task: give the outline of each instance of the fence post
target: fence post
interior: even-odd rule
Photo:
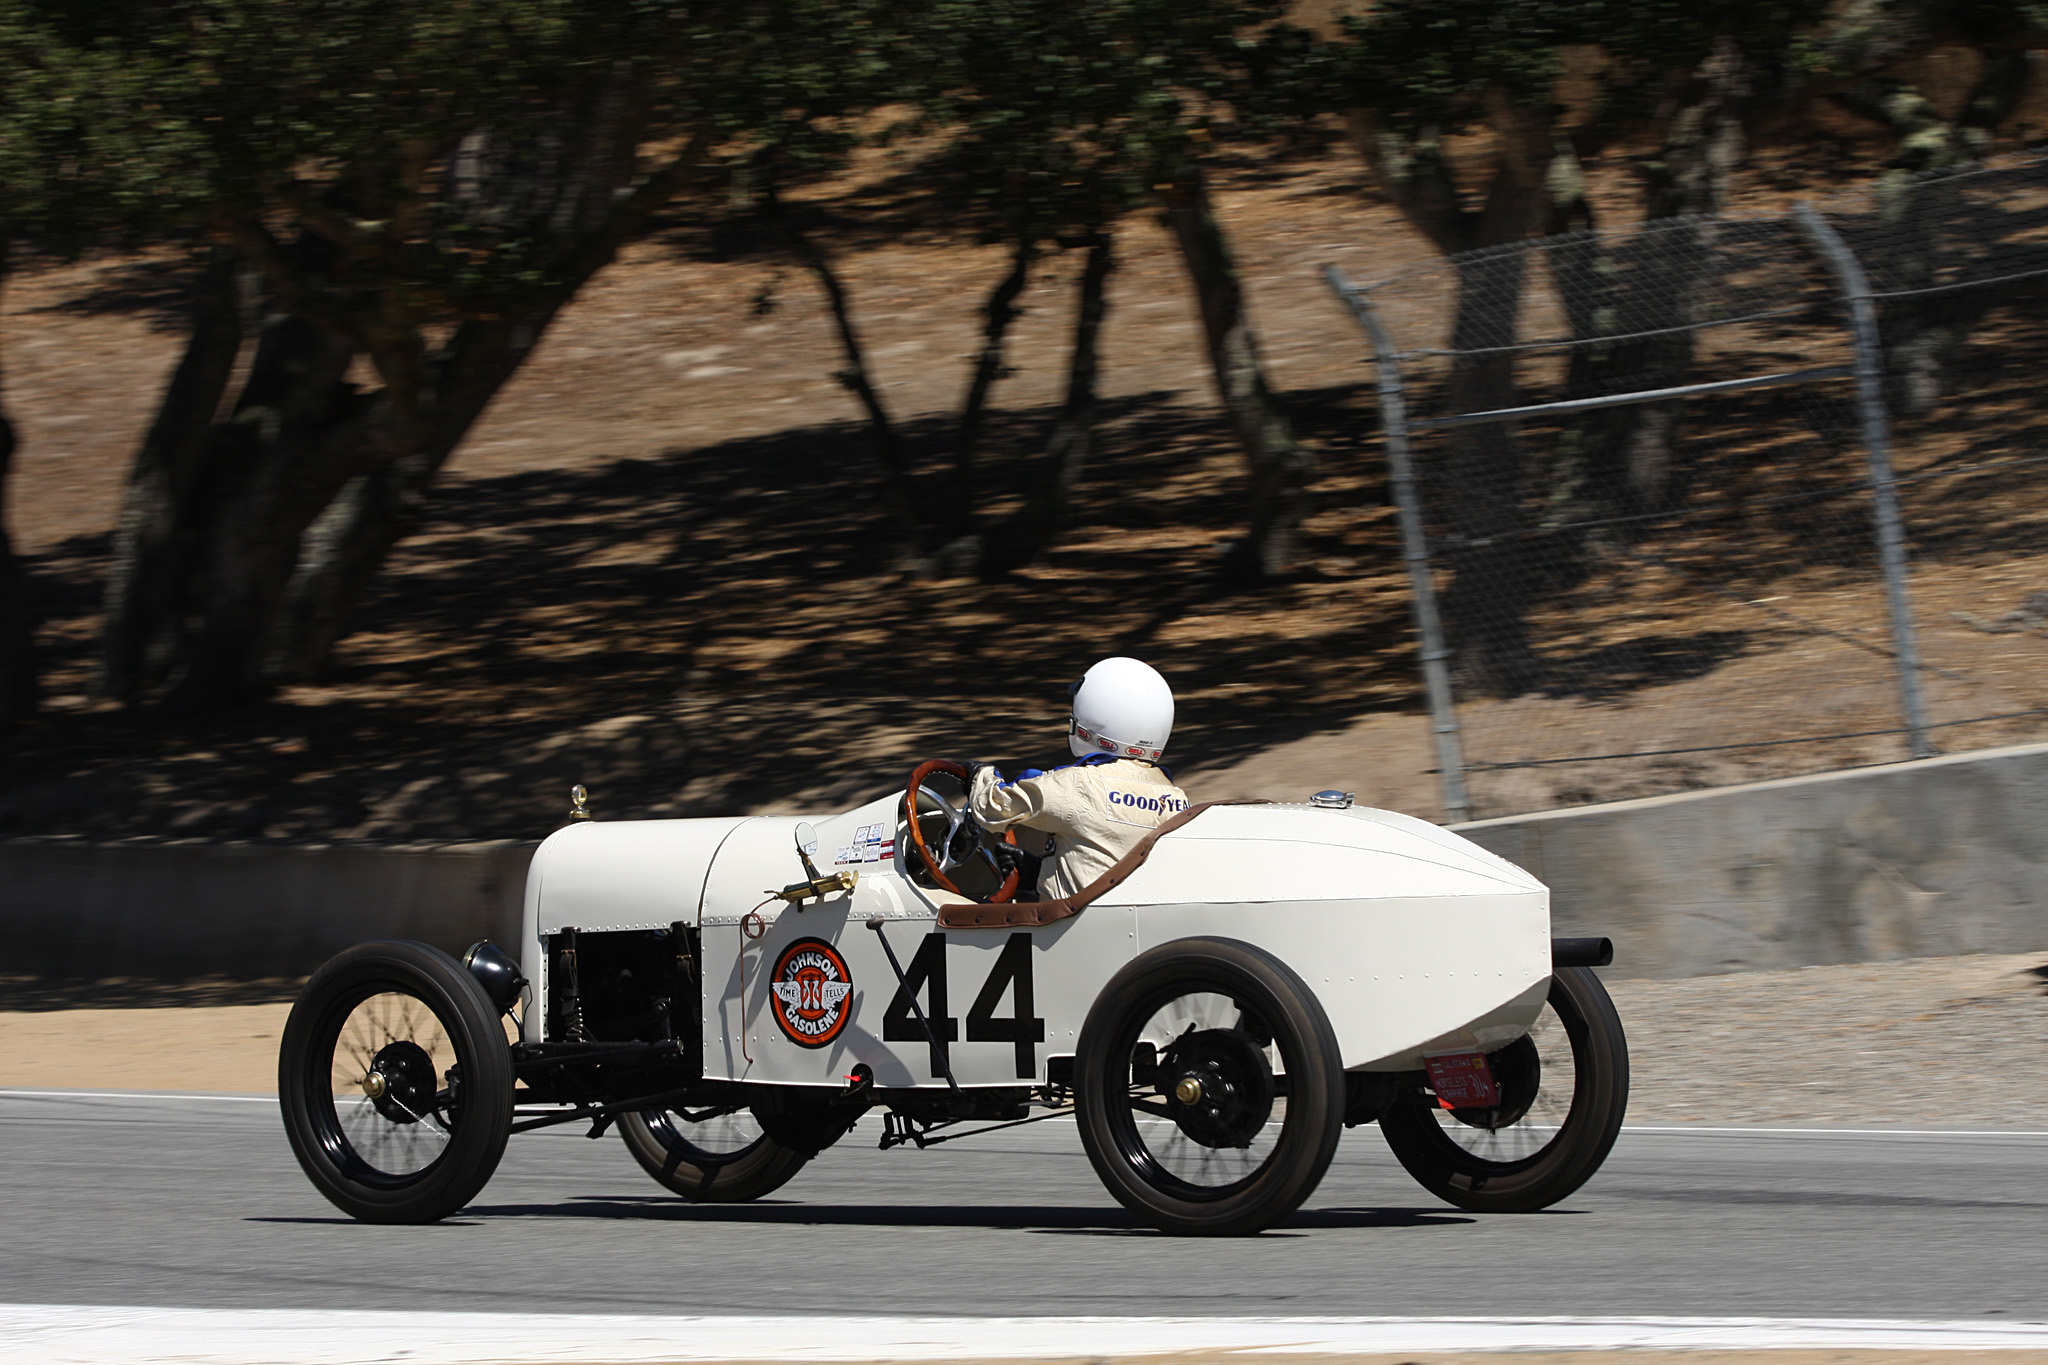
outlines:
[[[1421,645],[1421,662],[1437,752],[1445,812],[1453,824],[1470,818],[1471,810],[1465,787],[1458,723],[1447,665],[1448,656],[1435,598],[1426,537],[1410,459],[1409,436],[1397,350],[1368,292],[1351,284],[1334,266],[1325,266],[1325,279],[1372,341],[1379,405],[1391,485],[1401,528],[1404,558],[1411,580],[1413,609]]]
[[[1876,538],[1887,591],[1901,703],[1913,758],[1931,757],[1937,752],[1929,737],[1922,696],[1916,638],[1909,607],[1905,545],[1890,459],[1888,418],[1883,395],[1883,365],[1880,336],[1870,287],[1858,260],[1837,231],[1809,202],[1794,204],[1793,221],[1834,272],[1849,316],[1854,349],[1859,412],[1872,484]]]

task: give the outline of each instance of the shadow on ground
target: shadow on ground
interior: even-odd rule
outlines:
[[[424,528],[398,551],[327,678],[228,716],[179,724],[102,708],[54,712],[7,741],[0,833],[281,840],[541,837],[560,823],[571,783],[587,784],[599,817],[732,813],[782,803],[833,810],[893,789],[918,759],[938,755],[1043,765],[1064,750],[1066,683],[1096,657],[1127,652],[1151,659],[1172,679],[1182,703],[1172,757],[1211,765],[1413,700],[1406,608],[1376,469],[1363,457],[1358,390],[1291,395],[1302,430],[1328,434],[1300,575],[1252,590],[1232,590],[1216,570],[1242,525],[1243,470],[1215,415],[1159,393],[1109,403],[1093,469],[1077,490],[1074,525],[1043,561],[998,583],[952,575],[906,546],[858,427],[816,426],[606,466],[447,481]],[[70,541],[34,563],[53,676],[83,690],[107,550],[104,537]],[[987,444],[987,522],[1013,510],[1043,471],[1037,455],[1051,412],[1009,412]],[[906,432],[931,466],[951,430],[936,420]]]

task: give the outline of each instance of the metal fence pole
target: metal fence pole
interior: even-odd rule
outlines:
[[[1937,752],[1929,737],[1920,681],[1916,639],[1909,606],[1905,546],[1890,459],[1888,419],[1883,394],[1883,366],[1880,335],[1869,285],[1858,260],[1837,231],[1810,203],[1800,202],[1793,207],[1793,220],[1835,273],[1849,316],[1854,347],[1859,409],[1873,492],[1875,531],[1888,598],[1901,704],[1914,758],[1926,758]]]
[[[1413,609],[1421,644],[1422,671],[1431,714],[1446,814],[1453,823],[1470,819],[1471,810],[1465,787],[1458,723],[1447,665],[1448,656],[1435,598],[1426,537],[1410,459],[1408,426],[1398,357],[1393,341],[1368,293],[1352,285],[1335,267],[1325,267],[1325,279],[1372,341],[1380,412],[1391,484],[1401,527],[1404,557],[1411,579]]]

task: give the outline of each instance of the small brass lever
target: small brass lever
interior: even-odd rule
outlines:
[[[831,895],[852,891],[857,884],[858,873],[851,869],[843,869],[831,874],[793,883],[770,894],[802,909],[804,900],[814,897],[822,900]]]

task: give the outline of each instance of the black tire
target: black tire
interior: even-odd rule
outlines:
[[[705,1203],[737,1203],[759,1199],[784,1185],[806,1165],[810,1156],[767,1137],[748,1110],[742,1110],[693,1123],[683,1115],[664,1110],[621,1115],[618,1127],[627,1147],[641,1167],[658,1182],[684,1199]]]
[[[1171,1234],[1221,1236],[1255,1234],[1288,1216],[1314,1191],[1331,1161],[1342,1129],[1344,1075],[1335,1033],[1312,990],[1283,963],[1251,945],[1216,938],[1192,938],[1161,945],[1128,962],[1103,989],[1085,1020],[1076,1049],[1075,1084],[1078,1125],[1086,1153],[1109,1192],[1139,1218]],[[1174,1087],[1196,1079],[1195,1099],[1183,1100]]]
[[[1623,1029],[1605,988],[1591,968],[1564,968],[1554,973],[1545,1011],[1530,1035],[1488,1056],[1509,1111],[1444,1111],[1433,1098],[1413,1093],[1395,1104],[1379,1121],[1384,1137],[1400,1163],[1425,1189],[1452,1204],[1475,1212],[1530,1212],[1553,1205],[1577,1191],[1599,1169],[1614,1144],[1625,1115],[1629,1089],[1628,1055]]]
[[[279,1095],[286,1132],[296,1157],[314,1186],[339,1209],[364,1222],[416,1224],[437,1221],[471,1201],[492,1175],[508,1140],[512,1114],[513,1070],[508,1041],[497,1011],[474,979],[449,955],[423,943],[395,940],[362,944],[338,955],[315,972],[295,1004],[284,1031],[279,1061]]]

